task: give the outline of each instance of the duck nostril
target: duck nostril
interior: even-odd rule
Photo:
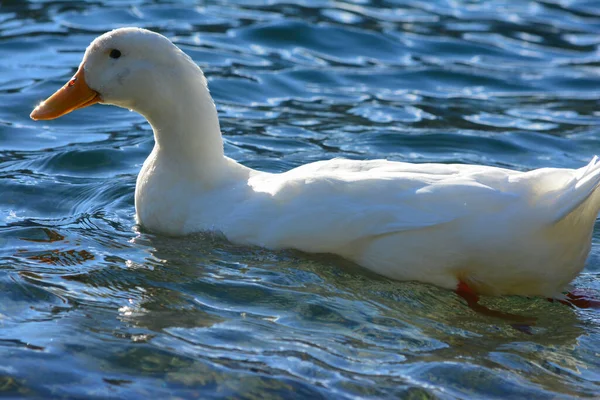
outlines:
[[[68,86],[70,87],[74,85],[77,80],[77,78],[75,77],[73,78],[68,82]]]

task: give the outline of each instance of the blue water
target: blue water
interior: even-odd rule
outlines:
[[[90,1],[12,0],[0,4],[0,397],[61,398],[412,398],[568,398],[600,396],[600,318],[597,310],[573,309],[541,299],[483,298],[488,307],[537,318],[530,335],[512,328],[506,321],[475,314],[454,293],[423,284],[395,282],[374,275],[334,257],[236,247],[217,237],[164,238],[137,230],[134,221],[133,191],[138,170],[154,144],[150,128],[139,115],[114,107],[94,106],[50,122],[32,122],[28,116],[35,104],[59,88],[74,72],[88,43],[107,29],[135,25],[165,33],[204,69],[221,117],[226,153],[249,167],[279,172],[308,162],[335,157],[496,165],[522,170],[545,166],[578,168],[600,152],[600,4],[597,0],[483,1],[455,0],[258,1],[207,2],[103,0]],[[587,268],[574,284],[600,292],[600,232],[598,228]]]

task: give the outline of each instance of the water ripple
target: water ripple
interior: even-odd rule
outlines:
[[[0,280],[0,353],[6,361],[0,368],[0,396],[51,398],[241,397],[246,398],[579,398],[600,396],[600,324],[596,311],[573,310],[541,299],[485,298],[488,306],[537,319],[529,336],[500,320],[475,314],[453,293],[423,284],[390,281],[335,257],[237,247],[212,234],[170,239],[139,231],[134,222],[133,192],[137,172],[153,145],[151,131],[140,115],[111,107],[90,107],[51,122],[33,123],[28,116],[32,107],[72,76],[88,43],[99,33],[128,24],[150,28],[169,36],[204,69],[220,114],[226,153],[250,167],[277,172],[308,162],[335,157],[389,159],[416,162],[476,163],[525,170],[541,167],[579,167],[599,149],[600,47],[600,9],[594,0],[485,1],[451,0],[272,1],[242,0],[201,4],[193,0],[73,1],[4,1],[0,10]],[[574,283],[600,292],[600,236],[596,234],[586,272]]]

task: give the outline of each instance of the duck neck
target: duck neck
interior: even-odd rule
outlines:
[[[209,93],[202,73],[198,69],[198,76],[190,81],[179,84],[171,85],[164,93],[163,101],[155,102],[153,106],[140,110],[152,126],[154,132],[155,146],[154,152],[158,162],[180,176],[192,175],[195,180],[208,185],[222,178],[232,164],[231,160],[224,156],[223,143],[216,107]]]

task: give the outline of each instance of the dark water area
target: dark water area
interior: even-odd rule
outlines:
[[[108,399],[113,398],[340,398],[524,398],[551,399],[600,397],[600,318],[597,310],[573,309],[541,299],[510,297],[482,299],[488,307],[537,318],[530,335],[514,329],[505,321],[473,313],[454,293],[424,284],[390,281],[336,258],[238,247],[210,235],[170,239],[139,231],[135,225],[133,195],[137,173],[153,145],[152,131],[140,115],[116,107],[94,106],[50,122],[31,122],[30,109],[72,77],[88,44],[101,33],[122,26],[141,26],[167,35],[204,69],[220,114],[227,155],[251,167],[267,171],[283,171],[308,162],[336,157],[492,165],[525,170],[543,166],[579,168],[600,152],[600,4],[597,0],[489,1],[447,0],[265,1],[0,1],[0,397]],[[600,233],[597,228],[588,265],[574,286],[600,291]]]

